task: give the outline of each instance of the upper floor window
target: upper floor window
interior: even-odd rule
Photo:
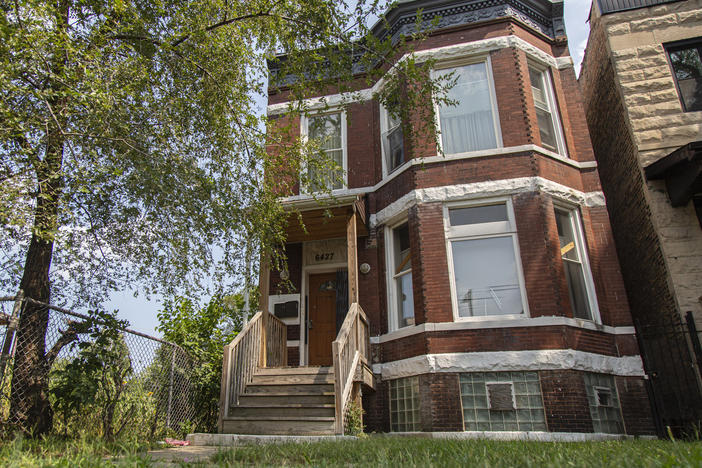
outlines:
[[[573,310],[574,317],[587,320],[594,320],[597,316],[597,304],[592,277],[587,264],[587,257],[584,246],[581,223],[576,209],[555,206],[555,214],[560,247],[560,251],[569,292],[570,303]]]
[[[694,39],[667,45],[666,48],[674,74],[674,78],[683,107],[684,111],[688,112],[693,111],[702,111],[702,38]]]
[[[519,316],[525,313],[526,299],[518,253],[516,232],[510,200],[487,204],[446,207],[447,240],[449,257],[449,266],[452,279],[454,314],[456,319],[485,316]]]
[[[496,102],[489,58],[483,61],[455,67],[442,69],[435,72],[439,76],[454,73],[455,85],[448,91],[447,96],[456,105],[438,105],[439,124],[441,135],[441,145],[445,154],[455,154],[500,147],[499,124],[497,119]]]
[[[561,154],[565,154],[565,150],[560,123],[557,112],[550,73],[547,69],[540,69],[532,65],[529,68],[529,74],[542,146],[547,149]]]
[[[304,168],[310,181],[309,192],[319,191],[324,188],[339,189],[344,187],[344,177],[346,166],[346,121],[343,111],[333,113],[311,116],[304,119],[303,130],[309,139],[314,139],[318,141],[321,151],[327,156],[326,161],[313,161]]]
[[[381,122],[382,142],[383,164],[385,174],[390,174],[405,162],[404,145],[404,139],[400,116],[381,106]]]
[[[409,228],[406,222],[399,226],[387,229],[388,271],[388,289],[390,329],[394,330],[415,324],[411,256]]]

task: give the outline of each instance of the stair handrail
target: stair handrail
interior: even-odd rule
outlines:
[[[219,431],[223,431],[224,419],[230,415],[229,409],[238,405],[240,396],[251,381],[256,370],[261,364],[271,366],[283,366],[287,364],[287,328],[285,323],[267,311],[258,311],[237,335],[223,350],[222,379],[220,398]],[[261,345],[263,337],[263,314],[265,314],[267,323],[265,327],[266,343],[266,363],[261,363]]]
[[[355,375],[359,364],[368,364],[370,333],[368,318],[359,303],[352,303],[335,340],[332,344],[334,373],[335,399],[335,428],[337,434],[344,434],[344,423],[345,415],[352,393]]]
[[[229,416],[229,407],[238,405],[239,397],[244,390],[247,383],[251,381],[253,374],[258,366],[261,348],[262,312],[258,311],[230,343],[223,348],[222,379],[220,398],[219,432],[223,431],[224,419]]]

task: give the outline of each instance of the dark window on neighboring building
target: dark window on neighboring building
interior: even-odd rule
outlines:
[[[701,229],[702,227],[702,194],[698,194],[700,195],[695,195],[693,198],[693,204]]]
[[[695,39],[666,45],[666,48],[673,71],[677,89],[685,112],[696,111],[702,111],[702,38]]]

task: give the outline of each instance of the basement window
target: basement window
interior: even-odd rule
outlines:
[[[668,44],[665,47],[673,73],[674,79],[684,112],[702,111],[702,38],[696,38],[694,39]]]
[[[391,432],[413,432],[421,430],[420,425],[419,386],[419,377],[414,377],[395,379],[389,381],[390,396],[390,410]]]
[[[604,374],[589,373],[585,373],[584,378],[590,413],[593,425],[594,432],[599,433],[624,433],[623,428],[622,419],[616,387],[613,376]]]
[[[464,373],[460,375],[460,385],[464,422],[464,430],[469,431],[546,431],[547,429],[538,373],[534,372],[495,372],[493,373]]]

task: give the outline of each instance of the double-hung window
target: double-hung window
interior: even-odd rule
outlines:
[[[590,320],[599,320],[597,302],[594,290],[594,285],[588,265],[584,244],[581,225],[577,210],[556,206],[555,215],[560,247],[560,253],[562,260],[568,288],[570,301],[574,316],[581,319]]]
[[[560,122],[558,116],[552,84],[551,77],[548,69],[540,69],[534,66],[529,66],[529,73],[532,92],[541,140],[541,146],[556,153],[565,154],[565,149]]]
[[[383,165],[385,174],[390,174],[405,162],[404,145],[404,140],[401,117],[398,115],[381,106],[381,123],[382,141]]]
[[[452,284],[454,316],[457,320],[475,317],[498,316],[524,316],[527,305],[518,251],[516,230],[510,199],[495,202],[470,205],[449,205],[445,207],[445,219],[447,235],[447,247]]]
[[[501,146],[501,141],[494,88],[489,58],[482,61],[435,71],[435,76],[440,77],[454,73],[451,79],[455,80],[455,84],[448,92],[446,97],[456,105],[442,104],[438,106],[439,126],[441,134],[441,145],[445,154],[455,154],[495,148]]]
[[[394,330],[415,324],[412,282],[411,253],[408,224],[405,223],[394,228],[388,228],[386,232],[388,259],[387,263],[389,290],[388,298],[389,304],[390,330]]]
[[[309,192],[315,192],[324,188],[339,189],[344,188],[344,178],[346,162],[345,148],[346,132],[345,117],[342,111],[333,113],[311,116],[306,119],[306,132],[308,140],[315,140],[319,146],[320,153],[326,156],[323,160],[311,161],[305,169],[310,182],[309,187]]]
[[[685,112],[697,111],[702,111],[702,38],[694,39],[667,45],[666,48],[671,65],[673,69],[676,86]]]

